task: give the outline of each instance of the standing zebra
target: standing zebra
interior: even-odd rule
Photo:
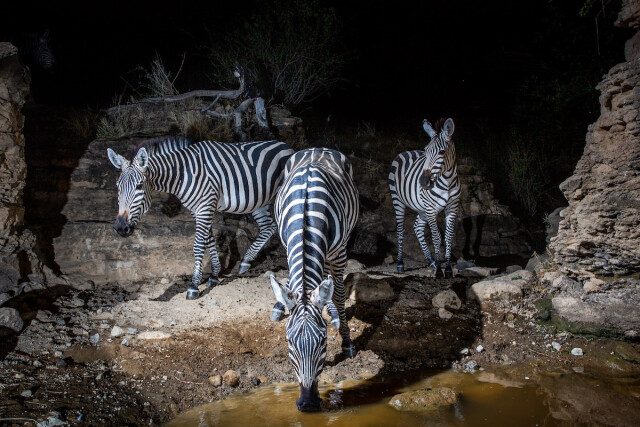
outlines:
[[[400,154],[393,160],[388,180],[393,206],[395,211],[398,247],[397,264],[398,272],[404,272],[403,251],[405,209],[409,207],[418,214],[414,224],[414,230],[427,261],[437,277],[441,277],[440,263],[440,254],[441,238],[437,223],[437,216],[443,209],[445,213],[445,260],[444,277],[452,277],[451,254],[460,195],[460,186],[457,173],[454,143],[451,138],[454,131],[454,121],[450,118],[445,121],[438,121],[435,130],[425,118],[423,128],[432,140],[423,150],[408,151]],[[430,227],[435,254],[435,258],[431,256],[425,237],[425,227],[427,223]]]
[[[301,393],[296,405],[300,411],[319,411],[321,402],[317,387],[317,379],[324,366],[326,351],[327,326],[322,316],[322,309],[327,306],[342,338],[342,348],[345,355],[353,358],[356,348],[352,345],[345,315],[345,290],[343,284],[343,274],[347,258],[346,249],[347,242],[357,220],[359,210],[357,189],[354,184],[351,164],[343,154],[330,149],[317,148],[300,151],[290,158],[285,168],[284,182],[277,195],[274,210],[281,240],[287,250],[289,273],[289,281],[283,286],[271,275],[271,284],[277,300],[276,306],[286,307],[291,314],[286,324],[288,352],[300,385]]]
[[[34,65],[47,71],[51,70],[55,64],[55,58],[50,41],[51,39],[49,30],[45,30],[44,32],[38,33],[25,33],[19,34],[15,41],[22,59],[29,65]]]
[[[141,216],[149,209],[151,189],[175,195],[192,214],[196,222],[194,248],[195,263],[192,282],[187,292],[186,299],[196,299],[199,295],[198,287],[202,278],[202,261],[205,248],[209,247],[212,271],[207,285],[214,286],[219,283],[220,263],[211,228],[215,211],[242,214],[251,213],[260,228],[259,235],[246,252],[240,265],[239,274],[246,272],[259,252],[275,231],[276,227],[269,209],[281,181],[285,162],[294,153],[285,143],[276,141],[252,142],[231,144],[206,141],[192,143],[185,139],[167,139],[139,149],[131,163],[108,148],[109,160],[122,172],[117,182],[119,211],[113,227],[123,238],[130,236]]]

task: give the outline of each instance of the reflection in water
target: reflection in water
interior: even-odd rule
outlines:
[[[294,426],[314,427],[325,426],[344,427],[461,425],[468,426],[547,426],[581,424],[634,425],[640,415],[640,401],[638,397],[640,378],[610,381],[597,380],[585,374],[559,374],[542,376],[540,383],[510,378],[500,373],[484,373],[473,375],[446,371],[437,373],[407,374],[403,377],[383,378],[376,382],[343,382],[335,386],[320,388],[327,408],[321,413],[299,413],[294,404],[299,388],[294,384],[279,384],[266,386],[244,395],[233,396],[227,399],[195,408],[178,416],[168,426]],[[439,412],[400,412],[387,405],[392,394],[435,386],[451,387],[463,395],[456,404]],[[415,382],[417,374],[424,379]]]

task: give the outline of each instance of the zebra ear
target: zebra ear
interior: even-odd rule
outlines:
[[[107,149],[108,157],[109,159],[114,166],[118,169],[123,169],[128,163],[128,161],[123,157],[110,148]]]
[[[452,118],[448,118],[445,122],[442,129],[442,133],[443,133],[446,140],[448,140],[452,137],[455,128],[453,119]]]
[[[424,119],[423,124],[423,128],[430,138],[433,138],[436,134],[436,132],[430,122],[426,119]]]
[[[271,286],[277,301],[286,307],[290,310],[295,306],[295,302],[289,298],[287,290],[285,286],[278,282],[274,275],[270,275],[270,280]]]
[[[327,279],[323,280],[317,288],[312,292],[311,297],[311,302],[319,308],[322,309],[326,304],[332,300],[334,289],[334,283],[333,279],[330,274]]]
[[[147,151],[145,147],[141,147],[138,151],[136,155],[133,160],[135,164],[139,167],[144,171],[147,168],[149,160],[149,156]]]

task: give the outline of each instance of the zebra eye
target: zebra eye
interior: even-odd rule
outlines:
[[[135,187],[137,191],[138,190],[142,190],[143,186],[143,185],[144,184],[140,183]]]
[[[444,155],[445,154],[445,150],[441,150],[439,153],[440,155]]]

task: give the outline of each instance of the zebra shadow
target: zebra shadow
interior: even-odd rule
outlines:
[[[471,346],[482,334],[481,312],[476,300],[467,300],[467,289],[470,284],[465,278],[439,279],[413,274],[400,276],[393,275],[355,283],[356,303],[347,309],[351,328],[357,320],[366,325],[362,331],[354,340],[359,352],[365,352],[362,358],[378,357],[383,364],[375,376],[351,388],[343,389],[335,388],[327,392],[332,402],[337,395],[341,407],[357,406],[397,394],[400,389],[450,367],[462,357],[460,351]],[[459,310],[450,310],[452,317],[448,319],[441,318],[432,303],[433,297],[443,290],[453,290],[463,303]],[[330,374],[334,374],[336,379],[357,377],[359,373],[353,371],[353,366],[340,368],[344,359],[340,353],[326,364]],[[356,289],[360,284],[369,287],[369,295]],[[372,364],[356,362],[355,365],[367,366]]]

